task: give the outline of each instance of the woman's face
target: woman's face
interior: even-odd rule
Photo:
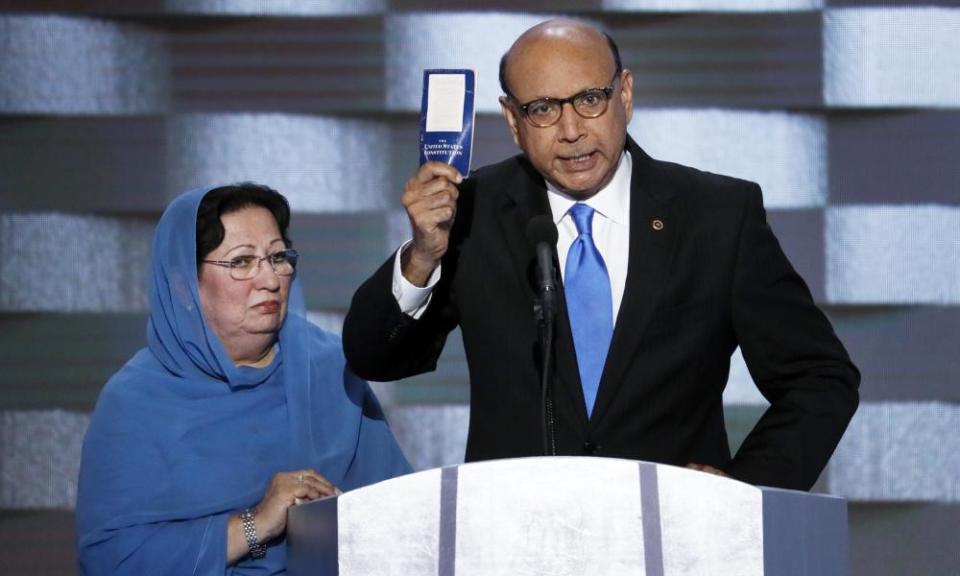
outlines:
[[[278,276],[267,261],[262,261],[254,277],[247,280],[236,280],[231,277],[229,268],[207,263],[201,265],[199,275],[199,293],[204,316],[235,362],[251,362],[260,359],[272,346],[285,317],[291,276]],[[261,258],[286,249],[274,217],[270,211],[262,207],[253,206],[220,216],[225,232],[223,242],[203,259],[228,261],[239,256],[254,256]]]

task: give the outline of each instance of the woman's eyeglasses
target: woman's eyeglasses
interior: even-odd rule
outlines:
[[[298,253],[292,249],[286,249],[261,258],[254,255],[237,256],[229,260],[202,260],[206,263],[229,268],[231,277],[236,280],[250,280],[259,273],[261,262],[267,261],[275,273],[279,276],[289,276],[293,274],[297,265]]]

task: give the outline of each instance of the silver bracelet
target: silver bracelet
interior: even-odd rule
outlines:
[[[254,513],[248,508],[243,511],[240,515],[243,527],[244,534],[248,547],[250,556],[254,559],[259,559],[264,557],[266,553],[266,549],[264,545],[258,541],[254,519]]]

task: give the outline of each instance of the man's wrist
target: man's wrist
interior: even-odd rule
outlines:
[[[415,319],[419,319],[424,312],[431,298],[432,290],[439,280],[443,264],[438,263],[434,269],[427,278],[423,286],[416,286],[404,275],[401,262],[403,256],[407,251],[412,241],[408,241],[395,253],[393,267],[392,294],[403,313]]]
[[[426,286],[431,275],[439,264],[439,260],[428,257],[424,258],[411,243],[401,254],[401,272],[404,278],[413,285],[421,288]]]

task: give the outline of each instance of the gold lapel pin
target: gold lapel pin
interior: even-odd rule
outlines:
[[[664,224],[662,220],[658,219],[654,219],[651,223],[652,228],[656,231],[660,231],[664,229]]]

